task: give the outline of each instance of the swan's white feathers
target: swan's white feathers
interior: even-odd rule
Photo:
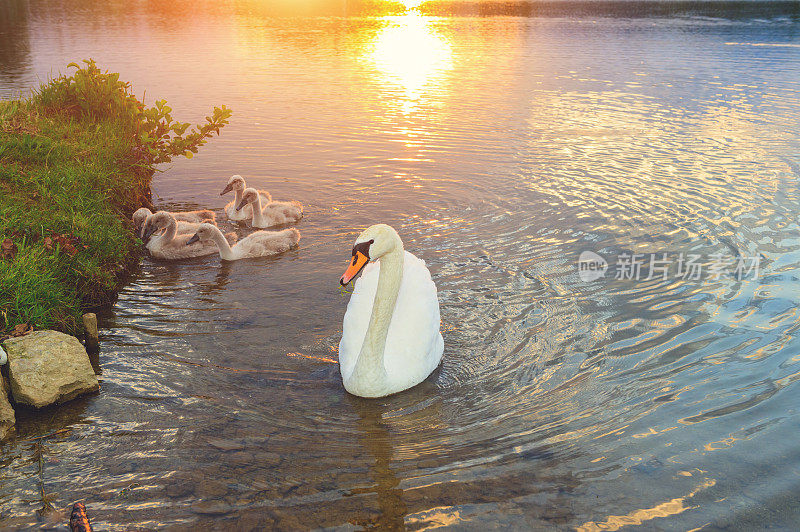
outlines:
[[[218,227],[212,224],[201,224],[198,228],[196,235],[200,242],[209,243],[217,249],[222,260],[235,260],[262,257],[279,254],[289,250],[299,244],[300,234],[297,229],[291,228],[280,231],[257,231],[247,236],[231,247],[230,243],[226,243],[221,232]]]
[[[274,232],[258,231],[246,237],[233,246],[233,250],[237,258],[252,258],[268,256],[282,253],[297,245],[300,239],[299,231],[293,228],[278,232]]]
[[[303,208],[302,204],[296,201],[280,201],[274,200],[269,202],[265,205],[255,189],[247,188],[243,193],[243,199],[248,202],[248,205],[252,205],[252,214],[251,225],[256,228],[267,228],[275,226],[299,221],[303,216]]]

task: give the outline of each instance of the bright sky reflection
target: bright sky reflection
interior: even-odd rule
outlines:
[[[413,13],[399,17],[388,17],[389,24],[381,30],[368,49],[368,58],[384,76],[387,82],[399,85],[403,89],[406,103],[416,102],[445,71],[452,68],[452,52],[450,44],[433,30],[430,18]]]

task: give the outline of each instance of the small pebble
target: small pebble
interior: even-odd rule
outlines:
[[[203,515],[223,515],[231,512],[233,508],[231,505],[223,501],[199,501],[191,505],[191,510],[195,513]]]
[[[215,448],[226,452],[231,451],[238,451],[244,449],[244,445],[238,441],[225,439],[212,438],[207,441],[211,446]]]

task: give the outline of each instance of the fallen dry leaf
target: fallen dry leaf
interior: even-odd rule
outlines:
[[[18,249],[16,245],[10,238],[5,238],[0,246],[0,253],[4,259],[13,259],[17,253]]]
[[[51,233],[50,236],[44,238],[43,243],[46,250],[54,250],[58,245],[60,250],[73,257],[79,252],[79,248],[88,249],[88,246],[84,245],[79,238],[71,234],[67,234]]]
[[[62,247],[62,250],[72,257],[74,257],[78,252],[78,251],[72,244],[68,243],[64,243]]]
[[[27,323],[23,323],[15,326],[11,334],[12,337],[16,337],[23,336],[33,331],[33,327],[32,327]]]

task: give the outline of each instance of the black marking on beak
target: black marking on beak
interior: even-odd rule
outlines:
[[[243,208],[249,203],[246,198],[243,198],[242,200],[236,208],[236,210],[237,212],[241,210]]]
[[[371,260],[369,252],[370,247],[373,242],[374,244],[374,239],[354,245],[352,252],[352,256],[355,256],[359,252]]]
[[[220,196],[224,195],[231,191],[233,189],[233,185],[234,184],[230,183],[228,184],[227,184],[220,194]]]
[[[192,244],[200,240],[200,238],[198,234],[197,233],[193,235],[186,243],[187,246]]]

